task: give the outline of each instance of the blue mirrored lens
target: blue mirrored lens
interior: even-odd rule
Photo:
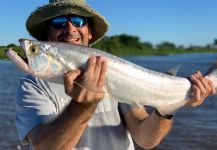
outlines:
[[[65,28],[68,20],[66,16],[61,17],[55,18],[51,20],[52,26],[55,28]]]
[[[70,17],[70,20],[75,27],[81,27],[85,25],[86,25],[86,18],[78,16],[72,16],[74,17]]]
[[[58,17],[51,20],[51,23],[52,27],[56,28],[61,29],[65,28],[67,26],[67,22],[70,21],[74,27],[81,27],[86,25],[87,21],[88,20],[84,17],[78,16],[70,16],[72,17],[68,16],[60,16],[62,17]]]

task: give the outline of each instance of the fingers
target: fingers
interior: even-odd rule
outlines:
[[[94,56],[90,57],[88,61],[88,65],[86,73],[87,78],[90,80],[91,80],[97,84],[102,85],[100,86],[104,85],[104,82],[107,69],[107,59],[104,57],[99,56],[95,57]]]
[[[215,95],[216,94],[216,90],[214,86],[213,81],[212,83],[209,79],[208,81],[209,86],[210,84],[211,90],[211,95]]]
[[[106,74],[108,66],[108,63],[106,58],[103,58],[101,67],[100,74],[98,80],[98,85],[100,86],[104,86],[105,82]]]
[[[96,82],[97,83],[99,78],[102,66],[103,61],[103,57],[97,56],[96,58],[96,62],[94,72],[94,79]]]
[[[195,107],[199,105],[204,101],[202,100],[201,99],[200,89],[196,86],[194,85],[192,86],[193,92],[194,93],[192,98],[193,100],[192,99],[188,105],[192,106],[190,107]]]
[[[75,100],[78,102],[97,102],[101,100],[104,96],[104,93],[100,91],[102,91],[104,86],[106,73],[108,64],[106,58],[104,57],[99,56],[95,57],[93,56],[88,59],[87,65],[87,69],[82,71],[83,70],[78,69],[68,72],[70,73],[65,74],[64,81],[65,88],[65,92]]]
[[[88,61],[87,71],[86,71],[89,77],[92,78],[94,75],[94,71],[96,63],[96,57],[93,57],[93,56],[89,58]]]
[[[199,88],[201,97],[204,98],[209,95],[209,94],[211,90],[211,88],[209,84],[208,83],[208,79],[207,79],[203,77],[199,74],[195,74],[191,76],[192,81],[194,84],[195,85]]]
[[[209,95],[211,95],[215,94],[215,89],[213,83],[208,79],[202,76],[202,75],[200,71],[196,71],[190,78],[191,82],[193,83],[192,88],[193,95],[192,99],[189,103],[188,105],[189,105],[193,107],[200,105]]]

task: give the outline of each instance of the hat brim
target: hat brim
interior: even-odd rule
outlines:
[[[28,18],[26,23],[26,27],[30,34],[35,38],[42,41],[47,40],[48,36],[46,33],[47,33],[47,24],[48,20],[49,20],[56,17],[64,15],[71,15],[71,14],[83,16],[88,17],[91,21],[91,28],[92,38],[89,42],[89,44],[92,44],[97,41],[104,36],[108,29],[109,25],[105,18],[93,9],[87,5],[83,3],[62,2],[57,2],[59,3],[54,3],[40,7],[33,12]]]

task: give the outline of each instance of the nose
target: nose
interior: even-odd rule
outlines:
[[[67,26],[65,30],[71,31],[72,32],[76,32],[77,30],[77,28],[73,26],[73,25],[69,20],[67,23]]]

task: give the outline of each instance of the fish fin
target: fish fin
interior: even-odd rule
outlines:
[[[164,72],[169,75],[176,76],[178,72],[182,65],[181,64],[177,64],[179,65],[176,65],[172,67],[166,71]]]
[[[82,88],[84,88],[91,91],[98,93],[107,93],[107,92],[104,87],[103,89],[102,89],[92,85],[88,84],[87,84],[84,82],[79,82],[79,80],[73,82],[78,86]]]
[[[170,107],[166,106],[168,107],[164,107],[156,108],[158,112],[164,116],[165,115],[170,114],[172,114],[177,111],[175,109],[174,111],[174,107],[171,111]]]
[[[217,60],[215,61],[212,62],[212,63],[205,74],[206,75],[212,74],[214,71],[217,72]]]
[[[216,89],[217,92],[217,61],[213,61],[209,68],[205,74],[205,77],[212,81],[213,84],[215,89]]]

